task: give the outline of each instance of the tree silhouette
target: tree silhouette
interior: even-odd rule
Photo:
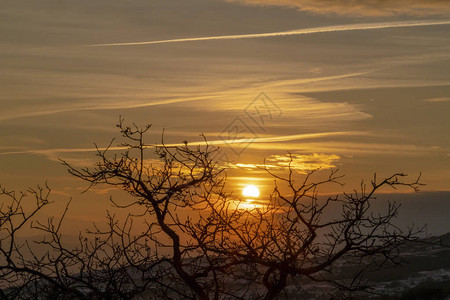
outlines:
[[[309,282],[325,282],[341,291],[354,292],[366,290],[371,287],[364,280],[364,273],[391,263],[400,264],[399,246],[417,238],[422,229],[409,228],[404,232],[393,223],[400,206],[391,202],[383,213],[371,210],[371,201],[379,188],[405,186],[417,191],[420,185],[419,179],[407,183],[405,174],[399,173],[379,181],[374,177],[369,185],[362,184],[360,190],[329,197],[320,196],[319,188],[331,184],[342,185],[339,173],[333,170],[324,178],[321,172],[311,171],[303,176],[296,176],[295,169],[290,163],[285,176],[265,169],[275,179],[275,186],[267,204],[259,208],[242,209],[240,205],[243,200],[226,190],[226,172],[213,158],[217,148],[211,147],[206,140],[203,146],[191,147],[186,141],[183,146],[145,144],[144,138],[150,127],[126,126],[121,118],[118,126],[125,142],[119,145],[123,151],[117,155],[109,148],[97,150],[98,161],[95,167],[78,169],[63,161],[71,174],[89,183],[89,188],[98,185],[109,185],[130,194],[125,200],[112,199],[114,205],[126,210],[136,206],[141,210],[139,215],[130,213],[123,221],[108,213],[106,228],[97,227],[79,236],[77,248],[66,247],[60,230],[64,215],[59,220],[49,219],[47,223],[32,222],[34,217],[44,206],[50,204],[48,187],[29,190],[28,195],[34,198],[34,208],[25,212],[23,202],[27,194],[16,194],[3,189],[0,195],[6,198],[0,209],[0,280],[3,289],[0,293],[1,299],[153,299],[273,299],[284,296],[288,285],[303,285]],[[46,234],[42,240],[23,243],[17,242],[17,233],[27,225]],[[339,278],[337,265],[343,262],[353,265],[351,278]],[[141,222],[145,228],[136,233],[135,222]],[[147,157],[156,155],[157,161]]]

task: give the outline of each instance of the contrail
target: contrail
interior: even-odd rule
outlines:
[[[322,27],[309,28],[277,32],[250,34],[228,35],[217,36],[186,38],[153,41],[135,42],[113,43],[87,45],[87,47],[98,47],[121,46],[148,45],[157,44],[203,41],[216,40],[224,40],[247,39],[258,38],[273,37],[297,35],[303,35],[320,33],[365,30],[406,27],[430,26],[435,25],[445,25],[450,24],[450,20],[429,20],[427,21],[408,21],[400,22],[378,23],[368,23],[356,24],[338,25]]]

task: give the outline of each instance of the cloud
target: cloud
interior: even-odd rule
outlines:
[[[450,13],[450,2],[447,0],[225,0],[229,2],[239,2],[252,5],[273,6],[282,6],[296,8],[300,10],[320,14],[332,14],[345,15],[368,16],[381,16],[404,15],[414,15],[418,16],[433,15],[444,15]]]
[[[0,148],[0,150],[8,150],[6,151],[0,151],[0,155],[29,154],[41,155],[49,157],[55,157],[54,155],[69,153],[79,153],[94,152],[98,150],[103,151],[107,149],[111,151],[120,151],[127,150],[127,147],[119,146],[114,147],[82,148],[66,148],[44,149],[29,149],[11,150],[11,147],[5,148]],[[313,139],[334,136],[366,136],[371,133],[364,131],[337,131],[335,132],[329,132],[313,133],[278,136],[272,136],[257,138],[251,140],[252,143],[272,143],[290,141],[298,140]],[[230,144],[237,144],[248,141],[247,137],[242,139],[228,140],[212,140],[205,142],[205,140],[188,142],[190,146],[195,145],[201,146],[206,144],[216,146]],[[176,144],[166,144],[167,147],[183,147],[185,143],[178,143]],[[157,145],[150,145],[146,148],[153,148]]]
[[[208,144],[213,146],[226,145],[238,144],[247,143],[275,143],[291,141],[300,140],[315,139],[334,136],[366,136],[371,133],[364,131],[336,131],[334,132],[329,132],[311,133],[290,135],[278,136],[270,136],[257,138],[257,137],[248,139],[248,137],[244,138],[229,139],[219,140],[213,140],[207,141]],[[205,143],[203,140],[198,142],[189,142],[189,145],[204,145]],[[165,145],[170,147],[177,146],[181,146],[185,145],[181,143],[179,144],[175,144]]]
[[[142,108],[154,106],[159,106],[173,104],[177,104],[185,102],[205,100],[212,98],[207,96],[203,96],[201,97],[180,97],[172,99],[158,100],[150,101],[143,101],[127,102],[123,101],[119,102],[108,102],[92,104],[87,104],[81,105],[75,104],[75,105],[57,108],[52,108],[41,110],[30,110],[23,112],[9,112],[3,115],[0,115],[0,121],[40,116],[56,114],[67,112],[79,111],[100,110],[112,110],[125,109]]]
[[[336,163],[341,157],[337,155],[331,154],[326,154],[314,153],[312,154],[292,154],[288,156],[286,155],[271,155],[265,160],[266,164],[246,164],[242,163],[232,164],[228,165],[229,167],[239,169],[251,170],[262,169],[266,169],[276,171],[286,171],[289,167],[299,173],[305,173],[308,171],[319,169],[328,169],[336,167]]]
[[[446,102],[450,101],[450,97],[443,97],[439,98],[435,98],[427,99],[424,101],[429,102]]]
[[[247,39],[286,36],[299,35],[305,35],[321,33],[334,32],[365,30],[369,30],[390,28],[413,27],[424,26],[443,25],[450,24],[450,21],[442,20],[426,20],[424,21],[411,21],[397,22],[375,23],[365,23],[355,24],[337,25],[320,27],[306,28],[286,31],[250,34],[226,35],[217,36],[199,37],[162,40],[135,42],[128,42],[110,43],[86,45],[86,47],[101,47],[124,46],[130,46],[147,45],[172,43],[205,41],[218,40],[226,40]]]
[[[277,150],[290,151],[288,150],[299,151],[306,153],[325,153],[334,154],[342,156],[349,155],[364,155],[403,156],[418,156],[429,155],[430,153],[441,154],[448,152],[448,148],[438,149],[432,146],[417,145],[411,144],[400,144],[378,143],[345,142],[334,141],[320,141],[316,142],[295,142],[287,144],[279,143],[251,143],[248,147],[248,149],[255,150],[273,151]]]
[[[299,172],[303,172],[311,170],[320,169],[328,169],[336,167],[335,163],[342,157],[332,154],[321,154],[315,153],[313,154],[305,155],[297,154],[293,154],[289,156],[283,155],[272,155],[266,160],[268,164],[271,164],[279,168],[288,168],[289,166],[293,169]]]

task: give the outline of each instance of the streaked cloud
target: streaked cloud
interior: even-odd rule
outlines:
[[[230,164],[229,167],[237,169],[242,169],[250,171],[257,169],[265,169],[275,171],[284,171],[290,167],[293,170],[299,173],[304,173],[311,170],[336,168],[336,163],[341,157],[334,154],[324,154],[320,153],[306,154],[294,154],[288,155],[271,155],[265,160],[265,164],[250,164],[240,163]]]
[[[450,97],[441,97],[439,98],[435,98],[427,99],[424,101],[429,102],[446,102],[450,101]]]
[[[249,34],[226,35],[202,37],[172,39],[152,41],[132,42],[107,43],[86,45],[89,47],[100,47],[123,46],[133,46],[143,45],[164,44],[169,43],[192,42],[218,40],[225,40],[248,39],[273,37],[277,37],[299,35],[305,35],[321,33],[336,32],[348,31],[381,29],[390,28],[413,27],[423,26],[444,25],[450,24],[450,21],[446,20],[427,20],[423,21],[408,21],[396,22],[374,23],[364,23],[354,24],[338,25],[319,27],[308,28],[277,32]]]
[[[306,153],[330,153],[342,156],[345,155],[376,155],[399,156],[419,156],[431,153],[446,153],[449,148],[436,148],[432,146],[409,144],[372,143],[350,142],[326,141],[319,141],[317,142],[307,142],[283,144],[279,143],[251,143],[248,147],[249,149],[269,151],[281,150],[286,151],[293,150]]]
[[[252,5],[273,6],[282,6],[296,8],[302,11],[306,11],[318,14],[331,14],[346,15],[369,16],[413,15],[419,16],[432,15],[442,15],[450,13],[450,2],[446,0],[356,0],[352,1],[344,0],[226,0],[229,2],[239,2]]]
[[[98,149],[92,148],[71,148],[73,149],[65,148],[56,148],[54,149],[33,149],[23,150],[11,151],[1,152],[0,155],[26,154],[31,154],[42,155],[47,156],[53,158],[55,154],[70,153],[74,153],[93,152],[97,150]],[[108,150],[115,151],[124,150],[127,148],[123,147],[109,147]],[[106,150],[106,148],[99,147],[98,150],[102,151]]]
[[[300,140],[314,139],[327,137],[338,136],[366,136],[371,134],[364,131],[337,131],[335,132],[329,132],[313,133],[301,134],[278,136],[270,136],[250,139],[251,143],[275,143],[291,141]],[[206,142],[210,145],[218,146],[222,145],[239,144],[249,142],[249,138],[242,138],[244,139],[224,140],[213,140]],[[190,142],[189,145],[203,145],[205,144],[204,140],[199,142]],[[181,143],[179,144],[171,144],[166,146],[181,146],[185,145]]]
[[[334,136],[357,136],[355,135],[364,136],[369,135],[369,132],[359,131],[341,131],[339,132],[328,132],[316,133],[302,134],[279,136],[271,136],[252,139],[252,143],[273,143],[297,140],[302,140],[320,138]],[[128,148],[118,146],[107,148],[103,147],[95,148],[71,148],[43,149],[11,150],[11,148],[6,148],[7,151],[0,152],[0,155],[29,154],[43,155],[54,159],[56,154],[94,152],[97,150],[103,151],[107,149],[111,151],[118,151],[125,150]],[[248,139],[237,139],[235,140],[212,140],[205,142],[204,140],[200,141],[195,141],[189,142],[189,145],[200,146],[208,144],[208,145],[215,146],[231,144],[239,144],[244,141],[248,141]],[[176,143],[172,144],[166,144],[167,147],[173,147],[177,146],[181,147],[186,145],[183,143]],[[156,145],[150,145],[146,148],[154,148]]]
[[[203,100],[212,98],[209,96],[203,96],[197,97],[180,97],[172,99],[161,100],[145,101],[141,101],[127,102],[123,101],[119,102],[106,102],[94,104],[89,104],[87,103],[83,105],[76,104],[74,105],[57,108],[51,108],[40,110],[30,110],[22,112],[17,112],[2,114],[0,116],[0,121],[24,118],[30,117],[41,116],[56,114],[60,113],[77,111],[100,110],[110,110],[125,109],[142,108],[154,106],[166,105],[179,103],[186,102]]]
[[[351,142],[329,141],[328,139],[332,137],[357,136],[368,136],[373,135],[368,132],[358,131],[344,131],[340,132],[330,132],[303,134],[280,136],[270,136],[253,139],[249,144],[248,148],[254,150],[274,151],[279,150],[287,151],[291,150],[310,154],[306,155],[295,154],[293,157],[296,162],[305,164],[313,169],[318,166],[317,160],[324,166],[330,166],[342,156],[349,155],[399,155],[416,156],[428,153],[447,153],[448,149],[443,147],[407,144],[369,143]],[[45,157],[50,160],[56,161],[62,158],[72,161],[77,165],[87,165],[92,164],[95,160],[83,158],[80,159],[72,155],[78,153],[93,153],[97,150],[93,148],[59,148],[55,149],[22,149],[18,150],[6,149],[0,153],[0,155],[29,154],[37,155]],[[211,140],[207,142],[211,146],[217,146],[239,144],[249,140],[244,139],[242,140]],[[282,166],[287,160],[283,156],[271,155],[267,161],[269,166]],[[255,169],[256,164],[238,163],[231,166],[249,169]],[[205,141],[194,141],[189,143],[190,146],[202,146],[206,144]],[[109,147],[109,151],[122,151],[128,149],[124,147]],[[176,143],[172,144],[165,144],[169,147],[178,146],[184,146],[184,143]],[[150,160],[147,163],[157,163],[157,160]],[[313,142],[309,139],[318,139],[318,141]],[[106,148],[99,147],[98,150],[105,150]],[[149,145],[148,148],[153,148],[155,145]],[[320,140],[324,138],[328,140]]]
[[[319,169],[328,169],[336,167],[336,163],[341,157],[337,155],[333,154],[328,154],[315,153],[311,154],[305,155],[300,154],[282,155],[272,155],[266,160],[268,164],[270,164],[276,167],[285,169],[290,167],[298,172],[302,172],[310,170]]]

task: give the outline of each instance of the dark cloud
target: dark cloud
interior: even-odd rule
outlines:
[[[446,0],[226,0],[232,2],[240,2],[255,5],[265,5],[284,6],[298,8],[299,10],[322,14],[356,15],[367,16],[413,15],[419,16],[432,15],[442,15],[450,13],[450,1]]]

